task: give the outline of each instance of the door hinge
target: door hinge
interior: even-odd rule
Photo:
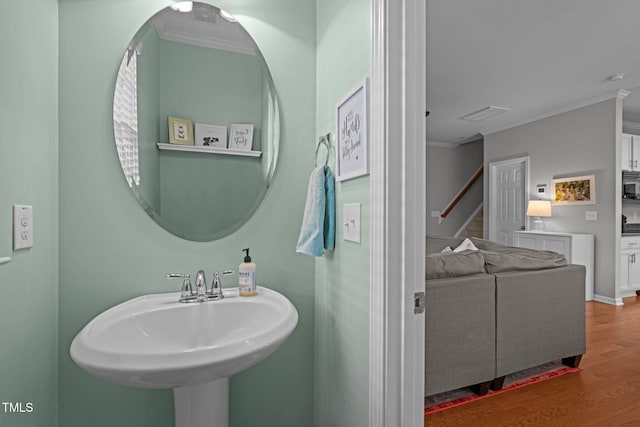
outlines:
[[[414,314],[419,314],[424,313],[425,309],[425,293],[423,292],[416,292],[418,293],[414,293]]]

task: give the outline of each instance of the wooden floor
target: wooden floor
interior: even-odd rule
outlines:
[[[425,417],[425,425],[430,427],[445,426],[465,427],[500,426],[543,426],[547,427],[602,426],[640,426],[640,297],[624,298],[624,306],[615,306],[594,302],[586,303],[587,352],[581,362],[582,371],[560,377],[429,415]]]

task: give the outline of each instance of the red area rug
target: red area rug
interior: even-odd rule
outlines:
[[[425,415],[454,407],[477,400],[490,397],[532,384],[571,373],[581,371],[581,368],[573,368],[563,365],[559,362],[552,362],[522,371],[506,376],[503,389],[496,391],[490,390],[486,395],[480,396],[477,395],[467,388],[460,389],[429,396],[425,398],[425,406],[424,413]]]

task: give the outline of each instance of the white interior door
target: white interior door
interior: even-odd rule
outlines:
[[[529,157],[525,157],[498,162],[490,163],[489,221],[489,239],[511,247],[513,243],[513,232],[525,229],[528,177],[528,169]]]

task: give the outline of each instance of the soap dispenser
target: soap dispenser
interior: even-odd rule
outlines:
[[[239,292],[240,296],[252,296],[256,295],[256,265],[251,259],[249,255],[249,248],[241,250],[246,253],[244,258],[244,262],[239,265]]]

